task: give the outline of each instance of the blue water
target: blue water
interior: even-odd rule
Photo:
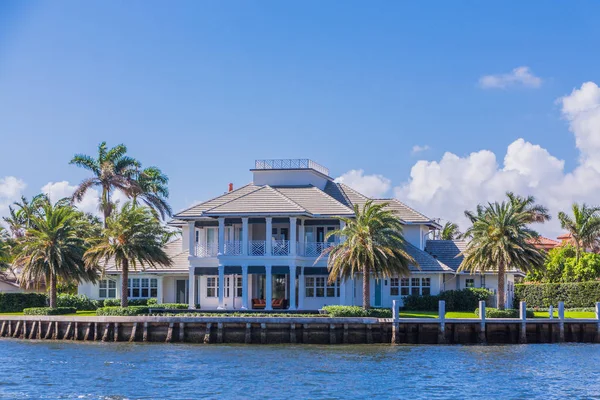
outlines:
[[[600,398],[600,345],[584,344],[501,346],[334,346],[186,345],[42,342],[2,340],[0,344],[0,398],[16,399],[61,398],[98,399],[278,398],[401,398],[420,399],[443,398]]]

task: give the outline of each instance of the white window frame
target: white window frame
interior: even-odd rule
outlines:
[[[332,284],[328,284],[328,276],[324,275],[316,275],[312,276],[305,276],[305,298],[333,298],[340,297],[340,290],[341,282],[339,278]],[[333,291],[334,295],[330,295],[331,291]]]
[[[207,276],[206,279],[206,291],[205,293],[207,298],[218,298],[219,296],[219,277],[217,276]]]
[[[98,288],[98,298],[103,299],[107,299],[116,298],[117,284],[116,280],[108,278],[104,278],[99,281]],[[111,296],[111,291],[115,290],[114,291],[114,295]],[[110,287],[112,283],[115,287]],[[102,294],[104,290],[104,297]]]
[[[406,277],[400,279],[400,295],[402,296],[406,296],[410,295],[411,292],[410,287],[410,278],[406,278]]]
[[[466,278],[465,281],[465,288],[475,288],[475,279],[473,278]]]
[[[128,298],[133,299],[143,299],[154,298],[158,297],[158,278],[145,276],[147,277],[136,277],[128,279],[128,286],[129,294]],[[139,291],[137,296],[134,295],[134,290]],[[143,294],[146,289],[146,295]],[[148,286],[144,286],[145,283]]]
[[[390,296],[395,297],[400,296],[400,278],[395,277],[397,278],[390,278]]]

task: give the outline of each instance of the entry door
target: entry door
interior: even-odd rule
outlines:
[[[382,280],[380,279],[376,279],[375,282],[375,298],[374,305],[375,307],[379,307],[381,306],[382,292]]]
[[[189,298],[188,293],[188,280],[176,280],[176,303],[180,303],[183,304],[188,303]]]

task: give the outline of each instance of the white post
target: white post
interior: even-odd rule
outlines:
[[[298,286],[299,291],[298,296],[298,309],[304,309],[304,305],[305,289],[304,267],[305,266],[300,266],[300,272]]]
[[[559,340],[560,342],[564,342],[565,338],[564,325],[564,303],[563,301],[559,301],[558,306],[559,330]]]
[[[486,306],[485,301],[480,301],[479,304],[479,313],[480,323],[479,342],[481,343],[485,343],[486,339],[486,330],[485,326],[486,312]]]
[[[157,302],[158,304],[162,304],[163,302],[163,276],[157,276]]]
[[[526,324],[526,302],[522,301],[521,301],[519,305],[519,312],[521,321],[520,332],[520,336],[519,340],[521,344],[523,344],[527,343]]]
[[[248,254],[249,234],[248,236],[249,223],[248,225],[249,218],[247,217],[243,217],[242,220],[242,255],[247,256]]]
[[[230,294],[229,298],[231,303],[230,309],[235,309],[235,303],[236,289],[237,275],[233,274],[228,276],[229,278],[229,286]]]
[[[553,305],[550,305],[549,308],[549,319],[553,319],[553,314],[554,308],[553,310]]]
[[[299,236],[298,240],[299,246],[299,254],[304,256],[305,252],[305,247],[304,243],[305,239],[305,229],[304,222],[301,218],[299,228]]]
[[[196,254],[196,250],[195,229],[195,223],[194,221],[190,221],[189,223],[188,221],[188,238],[189,256],[195,256]]]
[[[339,304],[341,305],[345,305],[346,301],[346,286],[347,282],[341,277],[340,278],[340,295]]]
[[[289,285],[290,289],[289,294],[290,299],[289,302],[289,310],[295,310],[296,308],[296,264],[294,263],[289,266]]]
[[[444,300],[440,300],[439,302],[438,311],[438,319],[439,319],[441,323],[443,323],[445,319],[445,312],[446,314],[445,306],[445,302]]]
[[[595,314],[596,312],[596,319],[600,321],[600,302],[597,302],[596,305]]]
[[[597,328],[596,339],[596,343],[600,343],[600,302],[597,302],[596,305],[596,312]]]
[[[195,298],[196,284],[195,267],[190,266],[189,270],[188,295],[189,296],[188,305],[190,309],[196,309]]]
[[[399,322],[399,316],[400,302],[397,300],[393,300],[392,303],[393,303],[392,310],[392,314],[393,322]]]
[[[445,303],[444,299],[439,301],[438,310],[438,318],[439,322],[438,337],[438,344],[442,344],[446,343],[445,328]]]
[[[290,217],[290,246],[289,253],[291,256],[295,256],[297,251],[297,232],[296,224],[297,218],[295,217]]]
[[[559,320],[564,320],[564,302],[560,301],[558,304],[558,316]]]
[[[346,225],[345,222],[340,220],[340,230],[343,230],[344,229]],[[339,239],[340,243],[344,241],[345,239],[346,238],[342,236],[341,235]]]
[[[242,307],[240,307],[244,310],[248,309],[248,265],[242,265]]]
[[[266,224],[265,237],[266,242],[265,243],[265,255],[267,256],[271,256],[272,254],[272,219],[271,217],[265,217]]]
[[[225,218],[223,217],[219,217],[218,220],[218,255],[223,255],[224,253],[225,231]]]
[[[265,301],[266,303],[265,310],[272,310],[272,277],[271,270],[272,272],[272,267],[271,265],[267,265],[265,266],[266,278],[266,290]]]
[[[220,264],[219,263],[218,270],[219,275],[218,278],[218,309],[223,309],[224,301],[224,290],[225,286],[224,277],[224,265]]]

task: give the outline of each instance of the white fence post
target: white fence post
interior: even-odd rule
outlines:
[[[400,302],[397,300],[393,300],[392,303],[393,303],[392,310],[392,317],[394,322],[399,322],[399,314]]]
[[[553,312],[554,310],[553,305],[550,305],[549,308],[549,319],[553,319]]]
[[[399,314],[400,302],[397,300],[393,300],[392,303],[393,303],[392,308],[392,341],[391,339],[392,344],[398,344],[399,342]]]
[[[486,341],[486,330],[485,326],[486,312],[486,305],[485,301],[480,301],[479,304],[479,313],[480,323],[479,342],[481,343],[485,343]]]
[[[527,343],[526,326],[526,302],[522,301],[520,303],[520,307],[519,309],[521,322],[520,327],[520,335],[519,342],[523,344]]]
[[[564,322],[564,303],[565,302],[561,301],[558,304],[558,308],[559,328],[559,339],[560,343],[565,341]]]
[[[597,326],[596,343],[600,343],[600,302],[597,302],[596,305],[596,314]]]
[[[438,312],[439,327],[438,334],[438,344],[442,344],[446,343],[445,336],[445,303],[444,299],[439,301]]]

